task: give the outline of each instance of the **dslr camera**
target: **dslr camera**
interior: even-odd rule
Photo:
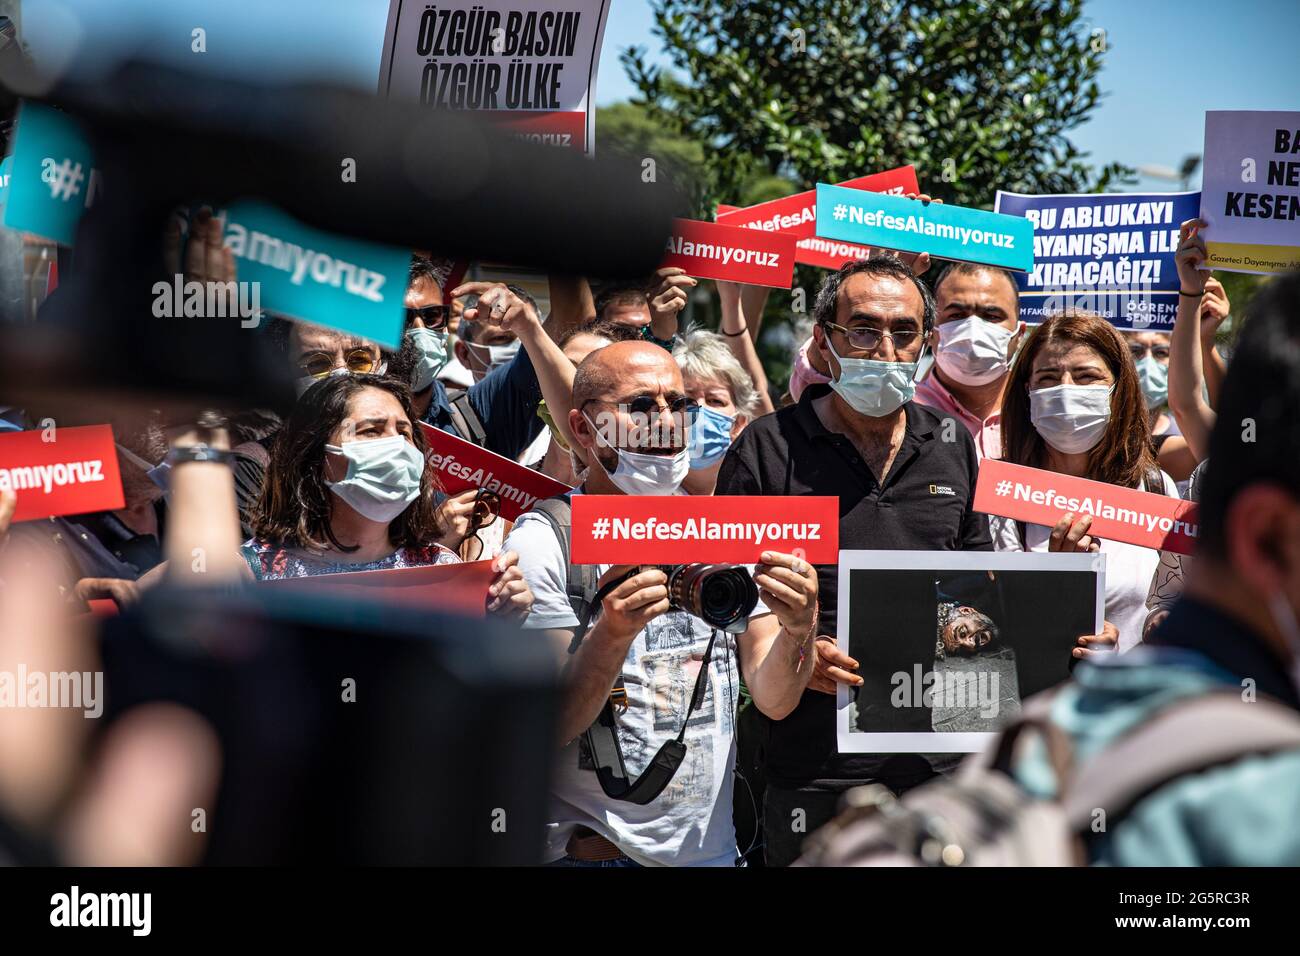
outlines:
[[[758,601],[758,588],[746,567],[730,564],[696,564],[654,566],[668,575],[667,588],[671,608],[681,610],[701,619],[711,626],[730,633],[742,633]]]

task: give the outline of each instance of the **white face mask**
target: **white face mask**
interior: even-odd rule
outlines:
[[[615,448],[618,462],[614,472],[606,472],[615,486],[628,495],[665,496],[675,494],[688,473],[690,466],[690,451],[688,446],[672,456],[637,453]],[[593,448],[589,453],[598,465],[604,470]]]
[[[976,315],[937,326],[939,343],[934,359],[944,373],[960,384],[972,386],[985,385],[1006,374],[1011,364],[1008,357],[1009,345],[1016,332],[996,322],[987,321]]]
[[[881,417],[891,414],[914,397],[915,387],[915,375],[920,361],[914,362],[896,362],[840,357],[827,335],[826,345],[840,365],[840,377],[830,382],[831,388],[857,412],[870,417]]]
[[[1110,418],[1113,386],[1061,385],[1030,391],[1030,414],[1033,425],[1043,439],[1053,448],[1062,453],[1073,454],[1089,451],[1098,444],[1105,432]]]
[[[325,451],[344,456],[348,462],[347,475],[338,482],[326,481],[332,492],[363,516],[373,521],[388,523],[402,513],[419,495],[425,460],[419,450],[402,435],[378,439],[353,441],[340,446],[325,444]]]
[[[486,372],[490,372],[504,365],[510,364],[516,358],[521,346],[519,339],[509,344],[501,346],[482,346],[467,342],[465,343],[468,354],[473,364]],[[488,353],[488,361],[484,362],[477,350],[486,349]]]

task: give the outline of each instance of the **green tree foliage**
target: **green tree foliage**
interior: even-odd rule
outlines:
[[[996,188],[1033,193],[1102,191],[1129,178],[1129,170],[1114,164],[1095,171],[1065,135],[1087,118],[1101,97],[1097,81],[1104,55],[1105,35],[1094,35],[1082,14],[1083,0],[918,0],[799,0],[795,3],[772,0],[654,0],[656,29],[673,69],[670,73],[647,64],[642,48],[625,51],[622,59],[654,122],[703,145],[705,196],[696,214],[710,215],[713,201],[738,202],[755,178],[776,175],[803,189],[909,163],[915,165],[924,190],[949,202],[990,209]]]
[[[1083,15],[1083,0],[794,0],[654,0],[655,32],[671,65],[666,70],[648,65],[644,49],[625,50],[621,60],[639,92],[639,101],[629,106],[656,137],[698,144],[698,164],[689,174],[688,190],[697,218],[712,219],[716,202],[744,205],[910,163],[916,167],[922,190],[953,204],[991,209],[997,188],[1028,193],[1111,191],[1132,181],[1132,171],[1115,163],[1095,170],[1066,136],[1086,120],[1101,98],[1098,82],[1107,40]],[[792,326],[791,295],[776,292],[769,302],[759,348],[772,382],[783,384],[788,376]],[[795,279],[810,305],[824,271],[800,266]]]

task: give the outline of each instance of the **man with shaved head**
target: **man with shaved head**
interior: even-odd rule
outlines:
[[[734,865],[737,858],[732,812],[732,773],[735,757],[734,718],[742,673],[757,706],[777,718],[795,708],[812,673],[817,581],[812,566],[794,556],[768,552],[752,572],[762,599],[743,634],[716,631],[683,610],[671,608],[665,571],[655,567],[598,565],[586,575],[570,563],[568,495],[542,503],[519,519],[503,547],[521,554],[520,567],[536,598],[525,627],[542,630],[555,646],[565,690],[560,710],[557,744],[562,747],[553,788],[546,857],[560,866]],[[689,467],[688,434],[698,408],[686,395],[679,368],[669,351],[648,342],[617,342],[591,352],[577,369],[567,424],[579,487],[570,494],[674,496]],[[618,754],[633,791],[664,746],[682,740],[686,752],[664,788],[641,803],[610,793],[602,784],[584,734],[605,713],[612,714]],[[590,627],[580,633],[583,610],[590,608]]]

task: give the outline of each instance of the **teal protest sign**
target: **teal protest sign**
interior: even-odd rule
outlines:
[[[12,156],[7,156],[0,163],[0,206],[2,206],[7,202],[8,190],[13,164]]]
[[[90,145],[77,124],[59,111],[37,103],[23,102],[19,115],[3,219],[6,228],[32,233],[65,245],[72,245],[80,216],[91,204],[100,186],[98,174],[93,168],[93,156]]]
[[[1034,265],[1033,224],[1024,218],[945,204],[925,203],[907,198],[823,184],[816,186],[817,235],[823,238],[909,252],[928,252],[932,257],[991,265],[1018,271],[1031,271]]]
[[[223,221],[224,243],[235,255],[238,280],[258,283],[260,305],[273,312],[352,333],[391,348],[399,348],[404,327],[404,298],[411,254],[408,249],[348,238],[312,229],[269,204],[243,200],[215,214]]]

